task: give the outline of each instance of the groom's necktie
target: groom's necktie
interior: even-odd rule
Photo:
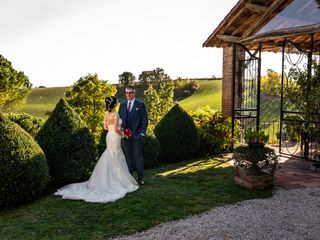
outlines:
[[[129,101],[127,111],[130,112],[131,108],[131,101]]]

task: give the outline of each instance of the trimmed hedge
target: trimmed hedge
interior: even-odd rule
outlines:
[[[26,131],[32,136],[34,137],[44,124],[44,120],[40,117],[33,116],[23,112],[19,113],[9,113],[4,115],[9,118],[12,121],[16,123]]]
[[[97,151],[94,139],[85,124],[78,115],[68,104],[64,99],[61,99],[56,106],[54,110],[37,135],[36,139],[46,155],[50,171],[50,175],[53,181],[60,184],[83,180],[89,176],[97,160]]]
[[[0,158],[0,208],[2,208],[12,204],[24,201],[28,201],[35,198],[43,191],[47,184],[48,178],[48,168],[45,155],[40,147],[30,135],[18,125],[6,118],[4,115],[0,114],[0,147],[1,151]]]
[[[142,142],[143,146],[142,147],[143,156],[144,166],[146,169],[158,166],[158,161],[160,150],[160,144],[153,131],[147,131],[147,133]]]
[[[162,161],[169,162],[187,159],[194,157],[198,153],[200,139],[195,125],[192,119],[185,110],[182,109],[179,105],[175,105],[160,121],[155,128],[154,132],[156,136],[160,143],[162,151],[160,155],[160,160]]]

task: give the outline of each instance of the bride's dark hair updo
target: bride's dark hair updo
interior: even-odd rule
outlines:
[[[113,96],[109,96],[111,97],[107,97],[105,100],[106,106],[107,111],[109,112],[114,108],[117,103],[117,98]]]

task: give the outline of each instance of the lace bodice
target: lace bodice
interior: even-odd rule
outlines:
[[[118,113],[116,112],[111,112],[113,113],[107,112],[105,115],[104,121],[104,125],[105,129],[108,129],[108,132],[106,138],[106,142],[107,148],[111,151],[119,151],[121,148],[121,137],[117,131],[120,130],[122,121],[119,117]],[[114,125],[117,123],[117,126]]]
[[[109,124],[111,125],[107,125],[110,132],[111,131],[115,131],[115,127],[114,124]],[[121,118],[120,120],[119,118],[119,123],[117,127],[119,129],[120,129],[122,122]]]
[[[119,114],[117,112],[113,112],[111,113],[107,112],[105,115],[104,122],[104,126],[106,127],[107,125],[108,130],[111,131],[115,131],[115,127],[118,127],[116,128],[120,129],[122,122],[123,121],[119,118]],[[119,119],[118,126],[114,126],[115,117]]]

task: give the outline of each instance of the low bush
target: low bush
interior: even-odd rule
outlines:
[[[222,117],[222,112],[213,110],[208,107],[205,107],[195,112],[191,113],[191,117],[192,117],[198,130],[200,137],[200,154],[216,154],[230,151],[232,148],[232,124],[231,119],[229,119]],[[239,139],[239,123],[236,122],[235,127],[235,139]],[[236,142],[233,143],[236,144]]]

